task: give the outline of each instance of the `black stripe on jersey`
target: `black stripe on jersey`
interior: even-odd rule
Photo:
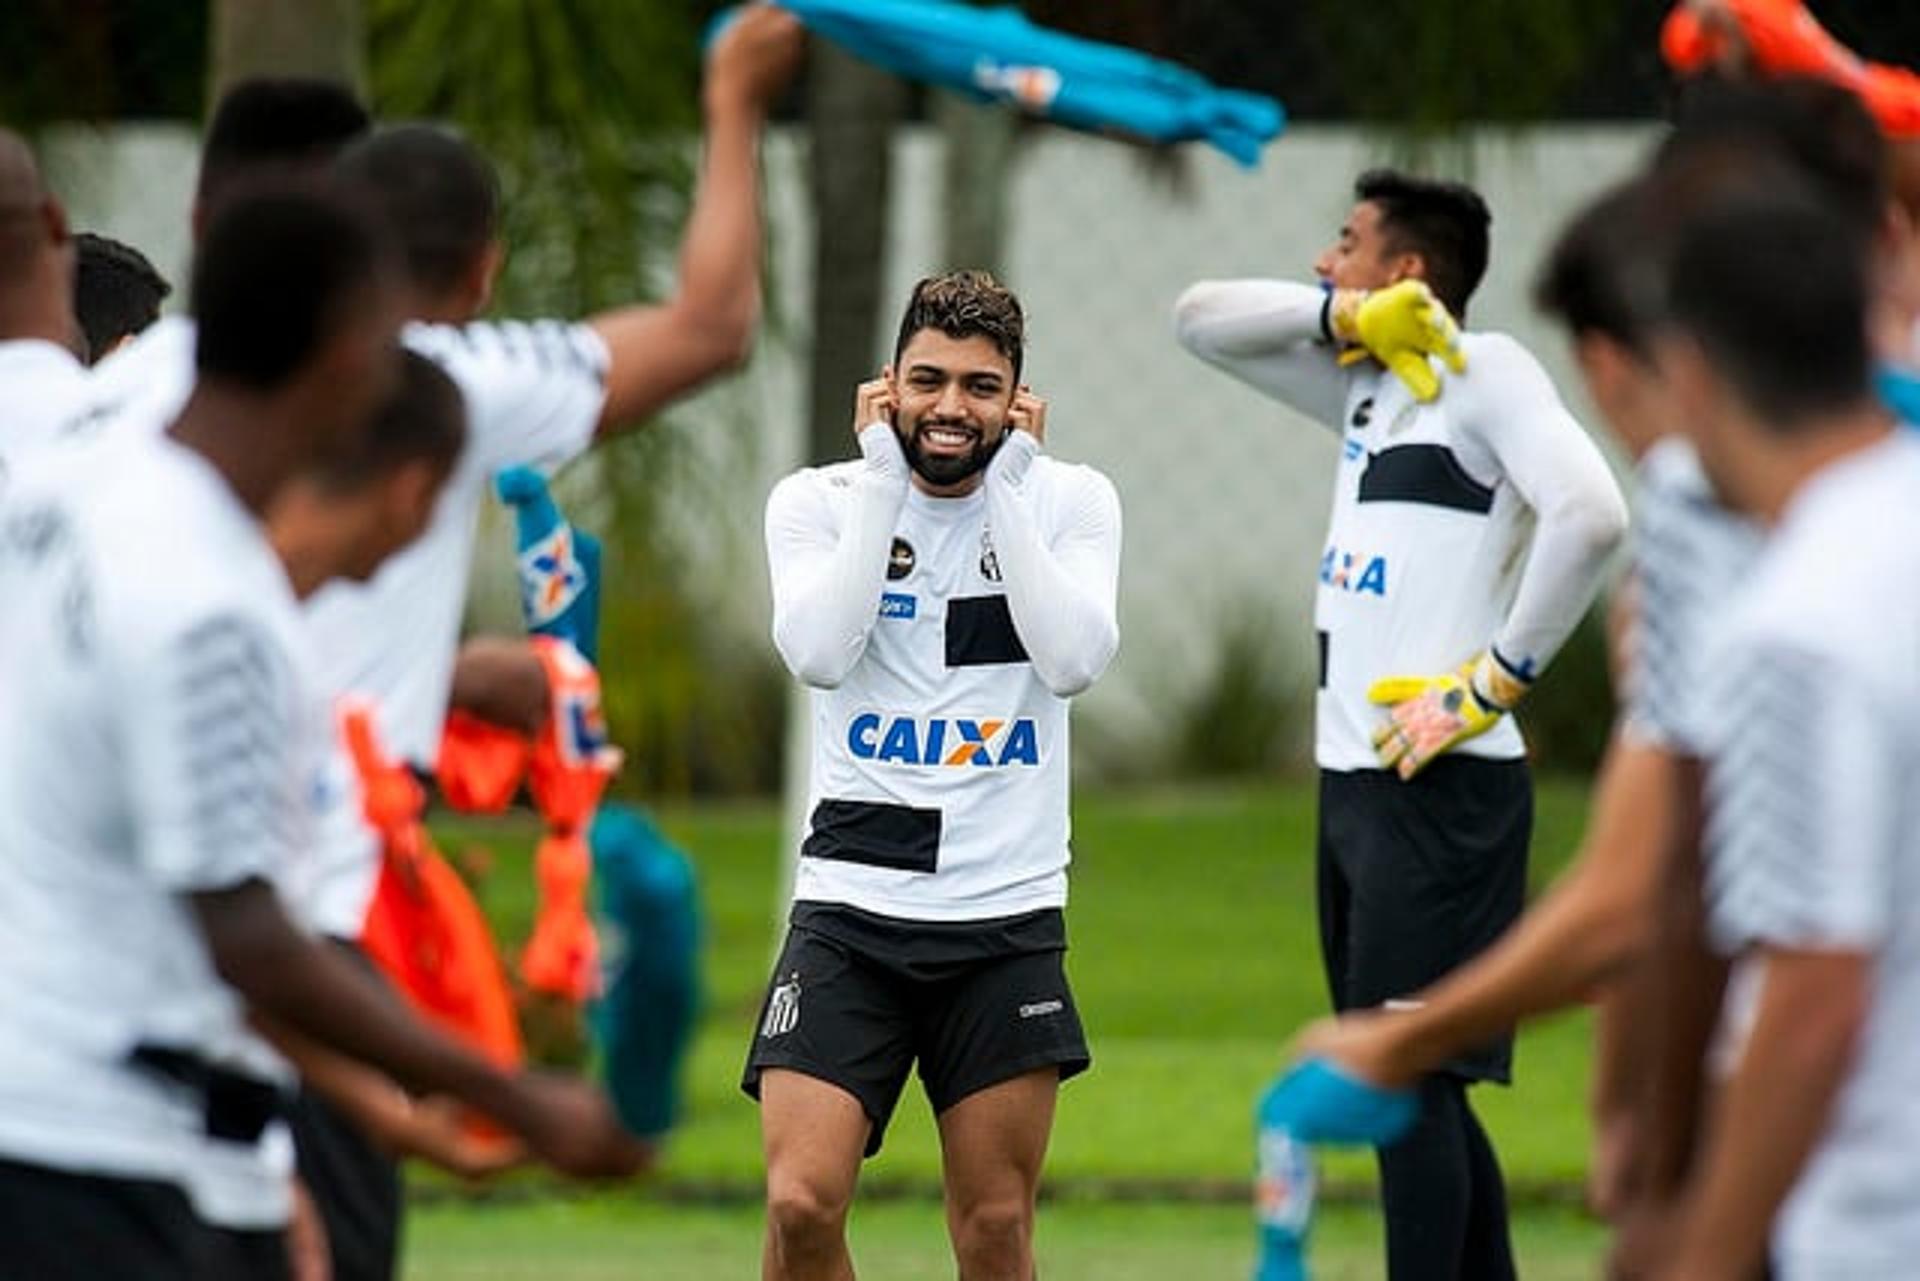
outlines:
[[[1328,631],[1320,630],[1316,632],[1318,645],[1318,688],[1323,690],[1327,688],[1328,680],[1329,652],[1330,639]]]
[[[1449,448],[1435,444],[1410,444],[1388,448],[1373,455],[1360,481],[1358,502],[1402,502],[1436,506],[1484,515],[1491,509],[1495,491],[1470,477]]]
[[[936,872],[942,820],[941,811],[886,803],[824,799],[816,806],[811,819],[811,830],[802,847],[802,856],[921,873]]]
[[[1006,597],[1002,595],[954,598],[948,601],[945,637],[946,665],[952,668],[1029,662],[1029,656],[1015,629]]]

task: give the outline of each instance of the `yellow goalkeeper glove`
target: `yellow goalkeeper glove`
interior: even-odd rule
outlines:
[[[1463,742],[1488,731],[1523,698],[1531,683],[1509,670],[1490,649],[1451,672],[1429,677],[1391,677],[1374,682],[1367,691],[1370,702],[1390,707],[1390,721],[1373,735],[1373,743],[1382,766],[1409,780],[1434,759]]]
[[[1369,292],[1339,290],[1330,316],[1334,337],[1350,345],[1338,355],[1339,362],[1346,366],[1372,356],[1399,378],[1420,402],[1432,402],[1440,393],[1440,379],[1428,359],[1436,356],[1455,374],[1465,373],[1466,366],[1455,321],[1422,280],[1407,279],[1383,289]]]

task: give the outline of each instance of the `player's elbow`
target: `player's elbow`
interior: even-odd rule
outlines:
[[[777,619],[772,635],[776,650],[793,676],[806,686],[826,690],[835,689],[846,679],[857,656],[846,653],[843,647],[827,645],[797,633],[796,629],[785,627]]]
[[[1172,311],[1173,327],[1177,341],[1188,351],[1205,358],[1215,353],[1216,346],[1208,322],[1215,309],[1213,300],[1218,288],[1215,282],[1203,281],[1189,286],[1175,302]]]
[[[1563,505],[1555,515],[1554,523],[1563,535],[1582,549],[1584,559],[1595,562],[1609,559],[1625,542],[1629,525],[1628,508],[1617,487],[1610,481],[1604,490],[1597,489]]]
[[[1034,662],[1035,672],[1051,693],[1060,698],[1070,698],[1085,692],[1103,675],[1118,650],[1118,626],[1108,620],[1093,627],[1080,645],[1072,652],[1046,660],[1036,658]]]

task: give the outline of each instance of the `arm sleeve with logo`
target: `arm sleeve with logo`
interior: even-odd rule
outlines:
[[[1337,429],[1340,425],[1351,374],[1337,363],[1336,350],[1326,329],[1327,292],[1316,285],[1267,280],[1203,281],[1188,288],[1174,306],[1174,322],[1179,342],[1196,356],[1315,420]]]
[[[1904,827],[1898,801],[1913,783],[1898,726],[1864,681],[1849,678],[1833,659],[1782,639],[1735,647],[1714,677],[1717,745],[1708,769],[1709,846],[1708,910],[1715,943],[1731,953],[1753,944],[1800,950],[1874,950],[1884,938],[1899,900],[1893,873]]]
[[[290,869],[300,835],[297,802],[300,789],[294,679],[290,664],[265,627],[238,612],[212,614],[165,639],[128,665],[122,691],[129,781],[143,862],[160,882],[177,893],[228,888],[252,878],[272,878]]]
[[[1116,492],[1108,479],[1086,468],[1064,469],[1057,474],[1073,483],[1060,485],[1052,511],[1043,511],[1042,497],[1029,482],[1040,445],[1029,432],[1012,431],[988,470],[986,482],[988,522],[1016,630],[1037,675],[1053,694],[1067,698],[1086,690],[1105,670],[1118,648],[1117,597],[1122,515]]]
[[[805,470],[777,484],[767,503],[765,531],[773,600],[772,632],[775,646],[794,675],[808,685],[831,689],[843,681],[863,653],[879,609],[892,540],[908,490],[908,467],[893,427],[874,422],[859,433],[862,462],[849,477]],[[849,489],[842,516],[836,516],[828,487],[844,481]]]
[[[407,345],[439,363],[460,387],[468,410],[468,455],[486,476],[511,466],[532,466],[550,473],[588,449],[603,409],[609,356],[604,341],[589,326],[548,320],[533,322],[476,322],[462,326],[412,325],[404,332]]]
[[[1601,453],[1562,402],[1549,377],[1530,353],[1508,337],[1485,335],[1470,349],[1468,374],[1451,382],[1446,395],[1460,397],[1457,419],[1467,446],[1482,446],[1493,469],[1505,477],[1536,515],[1536,526],[1511,610],[1491,644],[1504,664],[1526,680],[1537,677],[1573,630],[1599,590],[1611,556],[1624,537],[1628,521],[1625,501]],[[1473,450],[1464,451],[1471,469]]]

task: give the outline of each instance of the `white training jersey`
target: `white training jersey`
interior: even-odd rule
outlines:
[[[902,920],[982,920],[1065,905],[1069,856],[1069,698],[1097,680],[1117,648],[1116,598],[1121,531],[1118,495],[1099,472],[1047,458],[1026,432],[1010,432],[973,495],[933,499],[912,486],[895,430],[879,422],[861,432],[862,460],[798,472],[775,487],[766,510],[776,645],[790,669],[809,686],[813,744],[809,791],[810,820],[799,860],[795,901],[841,904]]]
[[[1920,1252],[1920,1215],[1913,1210],[1920,1182],[1920,936],[1920,801],[1911,782],[1920,772],[1920,594],[1911,589],[1920,579],[1920,438],[1903,432],[1822,470],[1795,495],[1740,595],[1707,671],[1716,713],[1709,731],[1707,905],[1712,938],[1730,955],[1759,947],[1869,953],[1874,964],[1867,1021],[1823,1134],[1774,1225],[1774,1271],[1786,1281],[1907,1276]]]
[[[24,459],[60,437],[71,423],[84,415],[89,403],[88,371],[68,349],[40,339],[0,340],[0,495],[4,495],[9,478],[21,465]]]
[[[406,345],[440,364],[462,391],[467,417],[467,444],[420,539],[390,559],[368,584],[330,583],[305,603],[320,689],[337,698],[351,695],[371,704],[382,748],[391,755],[428,768],[437,758],[471,571],[480,510],[495,472],[514,465],[558,468],[590,445],[604,406],[608,353],[601,338],[587,325],[542,321],[409,326],[402,334]],[[316,852],[288,890],[306,921],[337,937],[358,938],[377,879],[377,838],[361,816],[358,778],[341,744],[325,768]],[[97,400],[119,408],[115,421],[166,423],[184,403],[194,381],[193,323],[177,316],[158,323],[97,368]]]
[[[32,1164],[117,1177],[167,1180],[195,1193],[195,1170],[209,1142],[199,1099],[128,1061],[144,1043],[255,1069],[265,1052],[247,1048],[237,996],[218,978],[185,896],[279,875],[301,848],[316,717],[301,656],[300,625],[285,574],[250,514],[202,457],[161,435],[140,432],[53,457],[20,475],[0,524],[0,742],[0,988],[0,1155]]]
[[[406,345],[439,363],[464,394],[468,442],[421,538],[389,560],[367,584],[335,582],[315,593],[306,610],[324,689],[370,701],[384,751],[425,768],[438,758],[476,542],[480,509],[496,472],[518,464],[555,469],[589,447],[603,410],[609,353],[589,326],[554,322],[479,322],[463,326],[410,325],[403,333]],[[333,762],[329,783],[349,799],[324,822],[316,861],[317,881],[300,889],[321,929],[341,937],[358,938],[377,879],[377,839],[359,814],[357,783],[343,749]]]
[[[1760,554],[1762,536],[1758,525],[1720,505],[1690,443],[1679,437],[1667,437],[1648,450],[1637,468],[1633,565],[1638,595],[1628,642],[1629,661],[1623,710],[1623,730],[1637,741],[1696,759],[1704,757],[1703,742],[1713,714],[1706,695],[1711,635],[1739,587],[1746,582]]]
[[[1445,375],[1438,400],[1421,405],[1400,381],[1371,359],[1342,367],[1325,326],[1328,293],[1317,286],[1269,281],[1204,282],[1189,289],[1175,309],[1179,338],[1193,353],[1342,434],[1327,541],[1321,553],[1315,613],[1321,651],[1315,756],[1322,769],[1379,769],[1371,735],[1386,723],[1386,711],[1367,699],[1368,688],[1383,678],[1449,672],[1490,647],[1508,669],[1529,680],[1543,670],[1592,601],[1626,524],[1625,503],[1598,449],[1573,418],[1534,357],[1506,334],[1474,332],[1460,336],[1467,372]],[[1495,760],[1523,757],[1525,747],[1513,718],[1503,718],[1493,729],[1451,750]]]

